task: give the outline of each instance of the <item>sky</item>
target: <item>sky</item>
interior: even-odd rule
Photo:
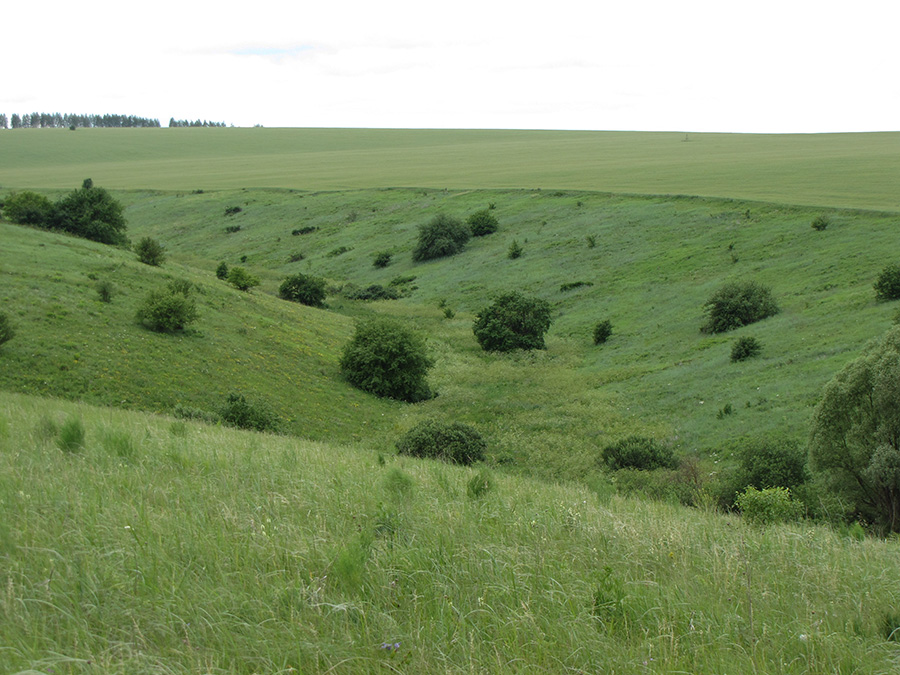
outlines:
[[[538,3],[459,0],[443,3],[400,0],[305,0],[234,3],[188,0],[141,3],[101,0],[83,4],[48,0],[44,3],[8,2],[0,11],[4,37],[0,41],[0,113],[54,112],[127,114],[160,119],[202,119],[240,126],[305,127],[575,129],[719,132],[790,133],[900,130],[900,2],[896,0],[815,1],[797,0],[560,0]]]

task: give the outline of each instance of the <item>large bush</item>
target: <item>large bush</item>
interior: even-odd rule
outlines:
[[[434,363],[428,355],[424,340],[412,331],[393,320],[385,318],[376,318],[359,325],[352,339],[346,346],[340,360],[340,367],[347,380],[355,387],[378,396],[410,402],[416,402],[428,399],[433,395],[426,381],[427,372]]]
[[[468,242],[471,236],[471,231],[457,219],[445,214],[438,214],[431,221],[419,227],[419,238],[413,253],[413,261],[423,261],[453,255],[461,251]]]
[[[326,283],[324,279],[297,273],[285,278],[279,288],[279,296],[284,299],[315,307],[323,307],[326,295]]]
[[[779,309],[769,288],[751,280],[750,282],[731,282],[724,285],[711,296],[704,305],[707,321],[700,330],[706,333],[718,333],[738,328],[758,321],[778,313]]]
[[[862,355],[848,364],[825,387],[822,399],[814,411],[809,442],[809,456],[812,469],[827,479],[828,486],[852,505],[859,515],[890,531],[900,532],[900,326],[891,329],[881,338],[869,344]]]
[[[399,453],[422,458],[442,459],[457,464],[467,465],[483,460],[487,445],[485,440],[473,427],[457,422],[448,423],[431,420],[426,420],[415,426],[398,441],[397,448]]]
[[[51,227],[82,237],[107,244],[120,245],[127,243],[127,238],[125,234],[126,224],[123,205],[115,199],[105,189],[89,186],[87,180],[84,187],[74,191],[56,203],[49,223]]]
[[[2,212],[4,217],[11,222],[18,224],[41,226],[47,225],[54,208],[50,200],[43,196],[31,191],[26,191],[8,196],[3,204]]]
[[[602,450],[601,459],[607,468],[614,471],[624,469],[651,470],[662,468],[673,469],[678,468],[678,461],[669,445],[660,443],[650,438],[634,436],[630,436],[607,446]]]
[[[490,306],[483,309],[477,314],[473,329],[476,338],[483,349],[487,351],[510,351],[516,349],[541,349],[545,348],[544,337],[552,322],[550,304],[545,300],[525,296],[517,292],[499,296]]]
[[[153,331],[170,333],[178,330],[182,330],[199,317],[194,300],[190,297],[189,284],[173,282],[166,290],[159,290],[151,291],[144,299],[137,312],[136,318],[143,325]]]
[[[876,299],[880,301],[886,301],[900,299],[900,264],[895,263],[891,263],[882,270],[874,285],[876,293]]]

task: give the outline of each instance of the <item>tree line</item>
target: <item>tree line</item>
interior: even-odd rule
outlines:
[[[161,127],[159,120],[131,115],[109,114],[96,114],[46,113],[35,112],[20,115],[15,113],[8,117],[5,113],[0,113],[0,129],[37,128],[125,128],[144,127],[157,128]],[[171,118],[168,123],[168,127],[226,127],[225,122],[215,122],[204,120],[178,120]]]

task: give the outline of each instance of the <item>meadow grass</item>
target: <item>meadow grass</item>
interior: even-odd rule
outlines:
[[[183,190],[237,188],[286,188],[310,190],[389,187],[570,189],[642,194],[685,194],[834,207],[900,210],[896,187],[900,182],[900,133],[786,135],[568,131],[214,128],[208,129],[23,129],[0,133],[0,183],[3,187],[72,189],[88,176],[105,188]]]
[[[556,485],[426,461],[389,457],[342,446],[217,428],[168,418],[2,392],[0,409],[0,659],[9,673],[557,672],[885,673],[897,668],[900,650],[884,631],[900,598],[895,541],[850,538],[830,529],[803,523],[759,529],[730,516],[592,492],[582,486]],[[86,430],[83,452],[66,453],[54,442],[60,427],[77,418]],[[489,487],[472,492],[473,479]]]

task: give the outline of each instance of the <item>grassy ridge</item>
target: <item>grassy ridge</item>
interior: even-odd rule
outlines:
[[[582,488],[554,486],[496,474],[487,493],[474,498],[469,487],[476,471],[422,461],[390,460],[382,466],[371,453],[291,439],[238,432],[78,404],[0,393],[0,558],[4,588],[0,598],[0,656],[6,672],[102,673],[475,672],[577,672],[882,673],[896,668],[897,642],[886,641],[900,601],[895,542],[850,539],[825,528],[804,525],[755,529],[732,517],[594,494]],[[67,453],[57,445],[62,425],[77,419],[85,430],[84,447]]]
[[[274,187],[312,190],[408,186],[439,188],[537,188],[596,190],[622,193],[703,195],[821,206],[900,210],[896,187],[900,182],[900,133],[793,135],[699,134],[633,132],[450,130],[280,129],[179,129],[18,130],[0,133],[0,186],[20,188],[63,188],[79,184],[86,175],[108,188],[203,189]]]

